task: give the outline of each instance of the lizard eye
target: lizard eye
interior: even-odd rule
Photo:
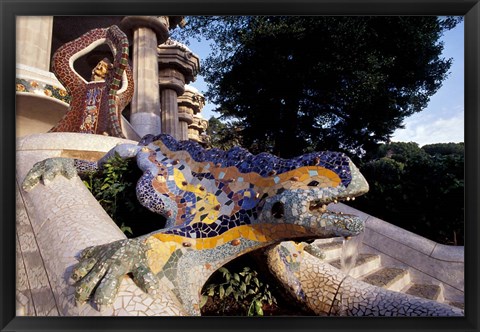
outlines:
[[[277,202],[273,204],[271,212],[274,217],[278,219],[283,217],[284,215],[284,204],[280,202]]]
[[[319,185],[319,182],[317,181],[312,181],[307,185],[309,186],[313,186],[311,187],[315,186],[315,187]]]

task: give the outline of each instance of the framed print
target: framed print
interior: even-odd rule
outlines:
[[[2,136],[2,221],[1,331],[57,329],[67,330],[192,330],[196,329],[255,330],[407,330],[430,329],[473,331],[478,329],[478,199],[479,19],[479,1],[361,2],[342,1],[288,2],[159,2],[7,1],[2,1],[1,63]],[[406,126],[413,138],[411,143],[396,130]],[[412,114],[425,114],[429,116],[407,122]]]

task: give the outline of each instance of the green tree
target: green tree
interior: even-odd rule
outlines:
[[[218,149],[227,150],[235,146],[241,145],[241,138],[239,132],[241,129],[238,123],[223,122],[216,118],[212,116],[209,120],[208,124],[207,133],[209,140],[209,147],[218,148]]]
[[[437,155],[435,154],[444,155],[454,155],[463,156],[464,154],[464,143],[438,143],[436,144],[431,144],[423,146],[422,149],[427,153],[431,155]]]
[[[426,158],[427,154],[424,150],[419,148],[418,144],[414,142],[397,142],[390,144],[381,144],[373,155],[377,157],[369,159],[374,159],[378,158],[387,157],[400,162],[404,163],[411,160],[417,159],[421,159]]]
[[[370,185],[370,191],[351,204],[356,208],[440,243],[460,245],[464,243],[464,143],[439,144],[429,145],[421,148],[415,143],[402,143],[398,142],[379,146],[377,158],[364,163],[361,167],[362,171]],[[431,154],[424,150],[442,152]]]
[[[189,16],[186,28],[175,33],[174,37],[184,40],[188,37],[196,36],[213,42],[213,52],[203,63],[202,73],[209,85],[206,95],[216,106],[223,119],[233,119],[242,122],[241,132],[243,145],[253,152],[268,151],[284,157],[291,157],[307,151],[326,149],[342,150],[359,155],[375,148],[380,142],[387,142],[394,131],[402,126],[403,119],[423,109],[446,77],[452,59],[441,58],[443,46],[439,39],[444,31],[453,28],[458,20],[451,18],[408,16],[343,17],[333,16],[213,16],[205,17]]]

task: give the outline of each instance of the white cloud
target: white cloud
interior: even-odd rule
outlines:
[[[463,106],[457,106],[449,117],[444,115],[441,117],[426,113],[418,113],[405,120],[405,129],[398,129],[394,134],[391,141],[415,142],[422,146],[427,144],[455,142],[464,142],[464,117]]]

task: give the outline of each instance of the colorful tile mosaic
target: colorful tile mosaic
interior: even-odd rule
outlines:
[[[62,102],[69,103],[71,102],[71,98],[65,89],[57,87],[35,80],[29,80],[18,78],[16,78],[16,92],[27,93],[32,93],[40,96],[44,96],[54,98]]]
[[[118,137],[124,137],[120,123],[121,112],[132,99],[134,91],[134,85],[132,73],[128,60],[128,40],[126,35],[115,25],[108,28],[94,29],[74,40],[65,44],[58,49],[53,56],[53,70],[59,80],[65,87],[71,97],[71,103],[68,111],[58,124],[52,128],[50,132],[74,132],[98,134],[105,134]],[[73,60],[89,52],[92,45],[106,43],[110,48],[114,56],[114,61],[111,69],[97,67],[95,73],[103,72],[105,76],[103,80],[87,82],[73,69]],[[122,79],[126,74],[126,80]]]
[[[135,239],[118,241],[98,247],[86,249],[73,273],[74,279],[78,281],[76,296],[77,302],[84,302],[93,295],[94,302],[102,306],[112,304],[118,290],[119,278],[131,272],[139,285],[148,292],[157,292],[159,283],[167,286],[174,292],[189,314],[199,315],[199,297],[202,286],[213,272],[230,260],[249,251],[287,239],[300,238],[320,238],[355,235],[363,230],[364,221],[354,216],[329,212],[325,204],[353,198],[368,191],[368,184],[355,166],[345,154],[333,152],[312,153],[286,160],[265,153],[254,155],[239,147],[226,151],[214,149],[206,150],[196,143],[186,141],[178,142],[169,135],[145,136],[138,145],[128,144],[117,145],[96,163],[62,158],[48,159],[35,165],[23,181],[23,190],[30,190],[44,177],[49,180],[56,174],[65,174],[68,178],[75,171],[82,172],[100,167],[115,153],[124,158],[136,158],[138,167],[144,172],[137,184],[137,197],[145,207],[166,217],[167,223],[165,228]]]

